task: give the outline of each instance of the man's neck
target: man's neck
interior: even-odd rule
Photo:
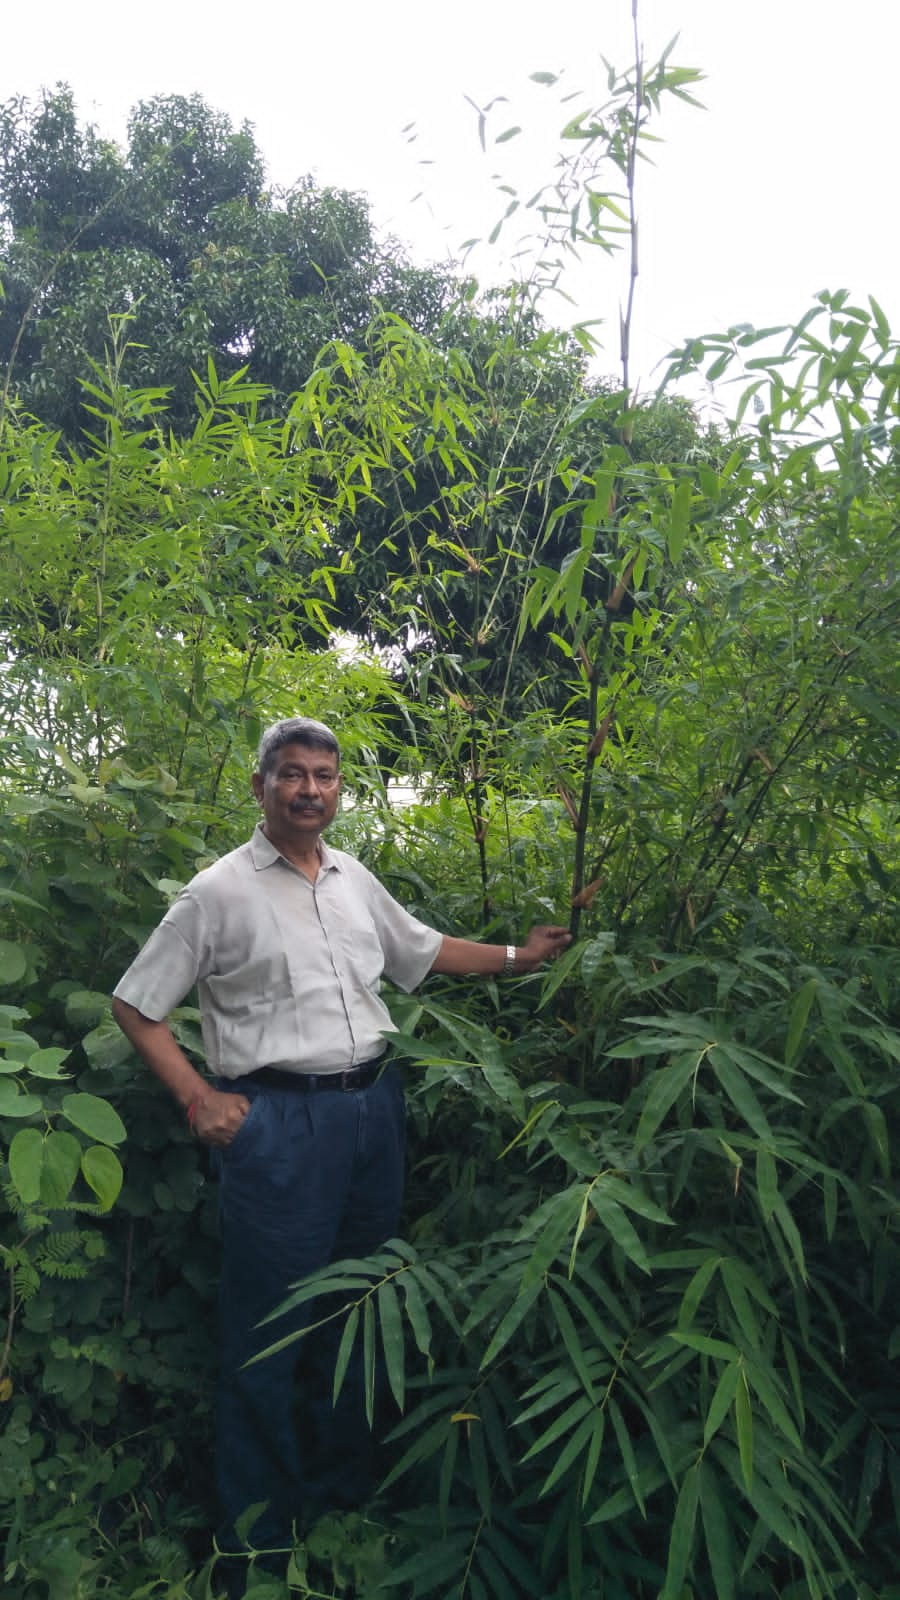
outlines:
[[[265,824],[261,824],[262,830],[273,846],[289,863],[303,873],[310,881],[315,882],[321,866],[321,860],[318,834],[313,835],[308,842],[301,838],[292,838],[272,837]]]

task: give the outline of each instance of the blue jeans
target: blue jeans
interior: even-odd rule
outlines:
[[[257,1323],[285,1297],[291,1284],[334,1260],[370,1254],[398,1232],[404,1173],[405,1111],[399,1073],[388,1064],[375,1083],[361,1090],[309,1092],[263,1088],[246,1078],[234,1085],[252,1101],[248,1115],[220,1162],[223,1257],[220,1296],[220,1371],[217,1400],[216,1473],[221,1516],[220,1547],[236,1552],[244,1542],[235,1534],[235,1522],[250,1506],[266,1502],[245,1536],[253,1546],[290,1545],[292,1526],[322,1510],[361,1504],[371,1490],[372,1440],[366,1418],[361,1349],[350,1362],[336,1406],[332,1404],[333,1369],[343,1318],[247,1368],[247,1359],[288,1333],[303,1328],[322,1314],[322,1302],[313,1302],[258,1329]],[[295,1407],[297,1376],[301,1403],[299,1419]]]

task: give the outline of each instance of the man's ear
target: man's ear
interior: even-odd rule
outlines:
[[[258,802],[262,805],[264,792],[264,780],[259,772],[253,772],[251,780],[254,795]]]

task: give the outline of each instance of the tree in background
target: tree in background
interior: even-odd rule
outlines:
[[[122,375],[128,383],[167,388],[171,423],[180,432],[195,421],[192,371],[204,372],[210,356],[223,377],[243,366],[273,389],[273,404],[301,386],[324,343],[337,336],[357,345],[363,338],[376,301],[418,325],[432,325],[447,290],[441,275],[409,266],[395,242],[377,242],[363,197],[336,189],[317,190],[308,177],[287,193],[265,189],[263,162],[247,123],[239,131],[200,97],[160,96],[137,107],[130,117],[125,151],[78,123],[71,91],[62,86],[37,104],[12,100],[0,109],[0,274],[6,294],[0,306],[0,356],[13,389],[27,407],[77,442],[86,423],[79,384],[91,360],[103,362],[112,317],[130,316],[132,336]]]

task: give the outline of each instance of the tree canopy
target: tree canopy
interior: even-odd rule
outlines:
[[[161,96],[137,106],[129,119],[127,148],[122,150],[78,122],[71,91],[63,85],[36,104],[10,100],[0,110],[0,273],[6,296],[0,307],[0,358],[22,403],[77,442],[85,422],[79,384],[90,360],[103,362],[112,317],[130,316],[132,337],[123,375],[133,384],[167,388],[171,422],[179,431],[195,421],[191,371],[204,372],[210,356],[223,376],[243,366],[272,388],[275,402],[303,384],[322,345],[337,336],[357,345],[363,338],[376,301],[417,325],[433,323],[447,290],[440,274],[410,266],[395,242],[377,241],[364,197],[337,189],[318,190],[308,177],[286,193],[266,188],[263,162],[248,124],[238,130],[199,96]]]

